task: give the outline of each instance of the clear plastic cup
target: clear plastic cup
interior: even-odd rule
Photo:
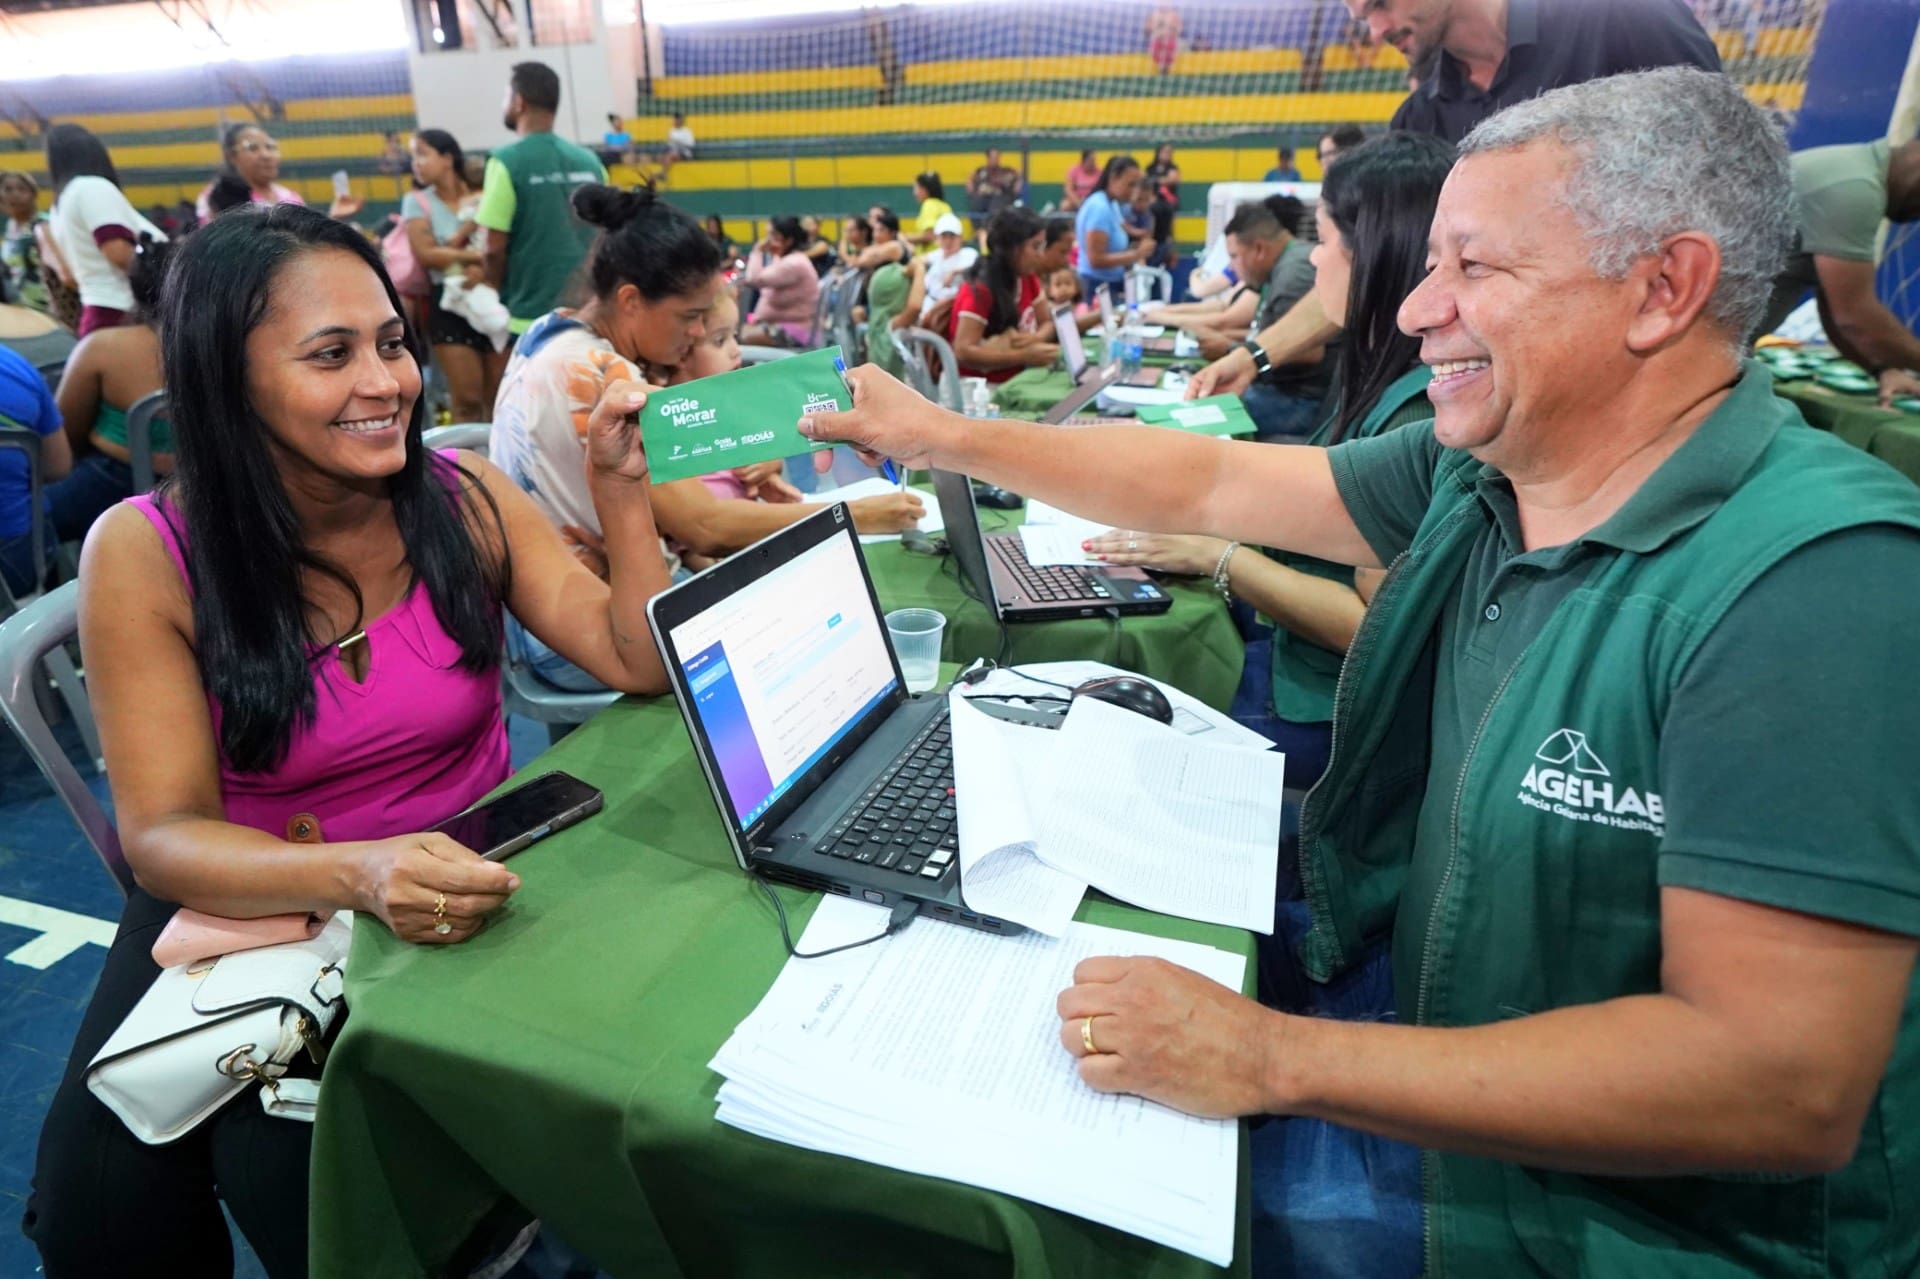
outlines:
[[[886,614],[885,623],[909,693],[915,694],[930,691],[937,686],[942,639],[946,618],[938,611],[922,608],[905,608]]]

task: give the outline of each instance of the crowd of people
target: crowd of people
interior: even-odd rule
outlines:
[[[825,281],[860,289],[873,365],[851,370],[852,409],[804,417],[801,431],[909,465],[951,468],[1110,524],[1086,549],[1101,560],[1211,581],[1245,629],[1247,664],[1232,714],[1280,745],[1305,808],[1289,806],[1275,937],[1261,941],[1257,1000],[1158,960],[1091,958],[1059,996],[1060,1038],[1087,1083],[1207,1116],[1272,1116],[1252,1129],[1254,1270],[1299,1274],[1745,1273],[1909,1273],[1920,1264],[1920,987],[1920,799],[1857,779],[1902,754],[1920,690],[1901,674],[1920,605],[1891,583],[1920,568],[1920,493],[1894,472],[1801,421],[1745,354],[1772,303],[1813,286],[1841,341],[1891,374],[1920,360],[1856,295],[1867,218],[1920,216],[1920,146],[1796,159],[1673,5],[1541,6],[1536,29],[1486,24],[1522,5],[1354,0],[1374,32],[1428,72],[1384,135],[1327,134],[1312,228],[1292,195],[1242,205],[1225,227],[1230,287],[1157,317],[1193,330],[1211,357],[1192,391],[1241,395],[1259,433],[1249,442],[1106,424],[1071,430],[954,415],[901,385],[892,334],[926,324],[947,333],[962,375],[998,380],[1060,359],[1054,315],[1148,264],[1171,237],[1128,220],[1138,192],[1179,207],[1173,149],[1074,166],[1071,218],[1028,210],[995,151],[966,183],[979,246],[927,172],[912,227],[884,206],[845,219],[837,246],[798,217],[778,217],[746,252],[647,188],[616,190],[593,154],[552,135],[560,82],[539,63],[514,68],[504,122],[519,136],[469,182],[456,140],[421,130],[401,226],[410,264],[495,289],[502,323],[409,308],[392,265],[351,222],[284,198],[257,127],[230,135],[205,226],[175,244],[127,204],[105,149],[83,129],[49,134],[55,213],[43,226],[11,174],[0,178],[11,256],[75,284],[80,325],[56,399],[16,347],[45,337],[0,306],[0,411],[41,433],[57,536],[83,537],[81,637],[125,855],[138,880],[45,1126],[25,1225],[53,1275],[115,1272],[132,1237],[155,1273],[204,1273],[230,1255],[221,1200],[274,1275],[305,1273],[308,1128],[235,1104],[169,1147],[145,1148],[85,1088],[85,1065],[157,975],[148,951],[176,902],[229,917],[349,909],[422,946],[465,943],[520,879],[429,828],[506,778],[498,668],[511,657],[560,689],[666,690],[644,609],[669,583],[817,510],[774,463],[653,486],[634,417],[652,391],[739,367],[741,342],[804,343]],[[487,455],[426,450],[422,362],[429,344],[491,427]],[[171,412],[152,437],[163,486],[127,501],[125,411],[163,385]],[[901,531],[925,512],[900,491],[852,505],[861,532]],[[324,845],[293,838],[296,814],[324,829]],[[18,514],[0,471],[0,522]]]

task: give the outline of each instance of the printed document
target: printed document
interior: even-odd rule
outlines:
[[[894,937],[824,959],[788,962],[770,991],[710,1063],[727,1081],[719,1090],[718,1120],[770,1139],[1011,1194],[1103,1223],[1225,1266],[1232,1261],[1238,1163],[1239,1123],[1190,1117],[1133,1096],[1096,1093],[1079,1079],[1075,1059],[1062,1045],[1055,1001],[1081,960],[1096,955],[1157,955],[1238,991],[1244,978],[1244,959],[1214,948],[1075,922],[1058,940],[1031,933],[1009,938],[921,919]],[[832,896],[821,903],[798,945],[811,951],[867,937],[885,928],[886,911]]]
[[[1144,716],[1097,700],[1077,699],[1058,732],[1050,797],[1034,804],[1039,819],[1037,854],[1047,865],[1145,909],[1272,934],[1285,756],[1205,744]]]
[[[1029,563],[1036,566],[1061,565],[1097,565],[1101,563],[1082,550],[1082,542],[1110,530],[1111,526],[1103,522],[1085,519],[1030,498],[1025,521],[1019,530],[1024,552]]]
[[[1035,855],[1036,826],[1027,804],[1025,778],[1047,775],[1053,768],[1060,735],[1049,729],[1017,725],[997,719],[970,705],[957,689],[949,694],[962,899],[968,908],[1057,937],[1064,933],[1083,897],[1087,882],[1047,866]]]
[[[874,477],[846,485],[803,495],[802,500],[809,503],[831,504],[835,502],[852,502],[861,498],[889,495],[900,491],[898,485],[881,477]],[[924,513],[916,525],[919,532],[930,535],[944,531],[945,522],[936,497],[931,491],[908,489],[923,502]],[[861,544],[898,542],[900,535],[896,533],[860,534]]]

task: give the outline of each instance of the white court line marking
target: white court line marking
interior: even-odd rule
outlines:
[[[0,896],[0,923],[29,929],[42,934],[5,954],[5,960],[43,971],[88,943],[109,947],[117,933],[115,923],[15,898]]]

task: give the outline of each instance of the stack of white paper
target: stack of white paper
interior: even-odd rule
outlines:
[[[719,1121],[773,1140],[1012,1194],[1130,1232],[1225,1267],[1232,1259],[1238,1164],[1238,1122],[1193,1118],[1133,1096],[1096,1093],[1080,1081],[1074,1058],[1061,1046],[1055,1000],[1081,960],[1094,955],[1159,956],[1238,991],[1244,976],[1244,959],[1213,948],[1077,923],[1058,941],[1033,934],[1004,937],[922,919],[895,937],[824,959],[788,962],[766,997],[719,1051],[710,1066],[728,1081],[719,1090]],[[821,903],[798,947],[807,952],[859,940],[884,930],[887,911],[831,896]]]
[[[1017,672],[997,672],[982,684],[950,692],[961,891],[968,908],[1055,936],[1063,934],[1088,885],[1149,910],[1272,933],[1285,757],[1265,749],[1271,744],[1176,690],[1166,689],[1176,709],[1174,726],[1092,699],[1077,699],[1059,730],[1021,726],[991,717],[968,699],[998,694],[1035,698],[1065,698],[1063,690],[1021,679]],[[1060,663],[1022,668],[1068,686],[1113,669],[1096,663]]]
[[[850,484],[803,495],[804,502],[830,505],[836,502],[851,502],[862,498],[888,495],[900,491],[898,485],[879,476]],[[933,493],[916,489],[911,491],[924,503],[924,513],[916,526],[921,533],[931,535],[945,530],[944,516]],[[884,533],[880,534],[860,534],[862,544],[871,544],[898,541],[900,534]]]
[[[1111,526],[1103,522],[1084,519],[1031,498],[1027,505],[1026,519],[1019,531],[1028,563],[1036,566],[1059,565],[1090,565],[1100,563],[1082,550],[1082,542],[1107,531]]]

